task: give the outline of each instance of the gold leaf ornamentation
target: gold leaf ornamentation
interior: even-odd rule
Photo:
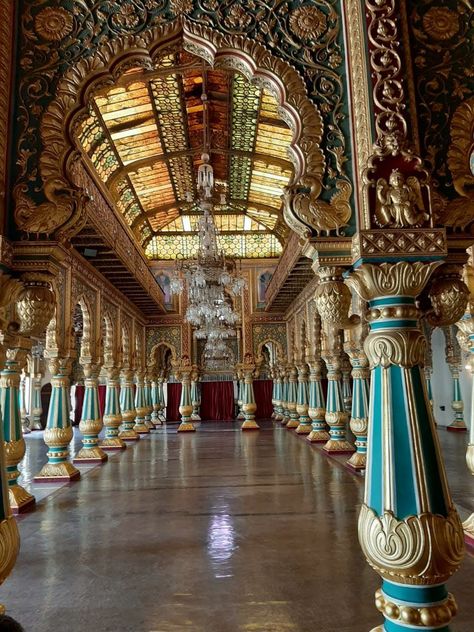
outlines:
[[[72,32],[73,28],[73,17],[71,13],[62,7],[47,7],[38,13],[35,19],[35,29],[39,36],[48,41],[60,41]]]
[[[16,520],[11,516],[7,516],[6,519],[0,522],[0,584],[2,584],[8,576],[13,568],[19,551],[20,541]]]
[[[464,555],[464,536],[461,522],[456,511],[452,509],[447,517],[428,513],[410,516],[403,520],[398,520],[392,512],[387,511],[380,517],[371,508],[364,504],[361,509],[358,528],[360,544],[368,562],[382,577],[402,584],[429,585],[445,582],[458,568]]]
[[[424,30],[428,36],[436,40],[446,40],[451,39],[459,32],[460,28],[459,19],[458,15],[447,7],[441,7],[432,7],[424,14],[422,22]]]
[[[325,14],[319,9],[313,6],[303,6],[296,9],[291,13],[289,21],[290,28],[293,33],[302,40],[318,39],[327,29],[327,19]]]

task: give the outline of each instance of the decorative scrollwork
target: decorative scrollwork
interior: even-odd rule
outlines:
[[[382,577],[401,583],[420,585],[430,585],[444,582],[457,570],[464,554],[464,541],[462,525],[457,513],[453,508],[447,517],[428,513],[411,516],[403,520],[398,520],[392,512],[387,511],[380,517],[371,508],[364,504],[361,509],[358,528],[360,544],[368,562]]]
[[[384,332],[379,334],[373,332],[369,334],[365,342],[364,348],[370,363],[371,368],[377,366],[381,366],[385,368],[391,365],[401,366],[407,368],[423,364],[425,355],[426,341],[424,335],[419,331],[414,329],[412,330],[396,331]]]

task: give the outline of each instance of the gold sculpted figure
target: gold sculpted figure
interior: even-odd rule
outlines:
[[[376,188],[376,208],[375,213],[377,223],[381,226],[391,225],[394,227],[412,227],[422,225],[429,217],[424,205],[420,182],[415,176],[410,176],[406,179],[397,168],[391,172],[388,182],[382,177],[377,181]]]

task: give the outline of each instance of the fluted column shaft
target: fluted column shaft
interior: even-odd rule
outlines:
[[[160,413],[162,409],[162,389],[160,393],[160,384],[162,388],[162,384],[161,379],[157,379],[156,377],[152,380],[151,389],[151,398],[153,410],[151,416],[151,420],[155,427],[157,426],[161,426],[162,422],[160,418]]]
[[[27,416],[26,403],[26,380],[27,374],[24,372],[22,372],[20,380],[19,403],[20,411],[20,415],[23,434],[27,434],[31,432],[29,420]]]
[[[464,418],[464,403],[462,397],[459,375],[459,367],[453,364],[449,365],[452,378],[452,409],[454,413],[454,420],[447,428],[449,431],[466,432],[467,428]]]
[[[310,442],[321,443],[326,443],[330,438],[325,421],[326,407],[323,389],[321,379],[321,360],[310,362],[309,387],[309,399],[308,414],[312,423],[312,429],[307,438]]]
[[[18,513],[28,510],[35,502],[35,498],[24,489],[18,482],[19,473],[18,466],[25,454],[26,448],[22,432],[19,403],[20,372],[21,368],[20,363],[24,361],[25,354],[19,350],[7,350],[7,357],[4,368],[0,374],[0,404],[3,417],[3,427],[7,477],[9,493],[10,505],[13,513]]]
[[[359,353],[355,352],[351,357],[353,385],[352,394],[352,401],[350,427],[356,438],[355,445],[356,451],[347,462],[347,465],[356,470],[365,470],[366,464],[368,421],[370,394],[370,371],[368,367],[368,362],[364,352],[361,349]]]
[[[282,417],[281,420],[281,424],[286,426],[290,418],[290,412],[288,408],[288,398],[289,382],[289,378],[286,370],[283,377],[282,386],[282,396],[281,413]]]
[[[145,393],[144,376],[143,372],[139,371],[136,374],[136,382],[135,399],[134,403],[136,416],[135,419],[135,423],[133,428],[138,435],[147,434],[150,432],[145,422],[145,418],[147,411],[147,407],[145,399]]]
[[[327,353],[324,357],[327,369],[328,389],[327,396],[325,420],[330,429],[329,432],[330,438],[323,448],[327,452],[344,454],[354,452],[354,448],[347,439],[346,430],[348,419],[348,415],[345,409],[342,390],[341,360],[339,350],[332,353]]]
[[[197,379],[193,379],[191,382],[191,393],[190,393],[193,410],[192,412],[191,419],[194,421],[201,421],[200,412],[200,403],[199,387]]]
[[[145,412],[145,424],[149,430],[154,430],[155,427],[152,421],[151,417],[153,410],[153,406],[151,396],[151,381],[148,376],[144,376],[144,399],[146,411]]]
[[[85,375],[84,384],[85,387],[83,404],[79,429],[83,436],[82,439],[83,446],[74,458],[74,463],[102,463],[106,461],[108,457],[99,445],[99,434],[103,427],[103,422],[100,411],[98,389],[98,377],[99,367],[90,365],[84,365],[84,371]]]
[[[245,420],[240,428],[244,431],[251,430],[258,430],[259,426],[255,420],[255,415],[257,408],[254,395],[253,382],[253,375],[254,367],[244,369],[244,385],[242,399],[242,410],[245,416]]]
[[[296,367],[292,366],[289,372],[288,386],[287,397],[287,409],[289,414],[289,418],[286,424],[286,429],[293,429],[298,427],[299,423],[299,416],[296,409],[297,403],[297,372]]]
[[[282,379],[279,373],[278,373],[275,379],[275,403],[274,407],[275,415],[275,421],[281,421],[283,417],[282,412],[282,389],[283,391],[282,383]]]
[[[106,393],[104,415],[103,420],[106,431],[105,437],[99,446],[104,450],[109,450],[113,451],[126,449],[126,445],[123,440],[119,436],[119,428],[122,422],[122,416],[120,406],[120,391],[119,372],[118,368],[112,367],[107,370],[107,376]]]
[[[32,377],[32,400],[31,407],[31,430],[42,430],[41,420],[41,416],[43,412],[41,397],[41,393],[42,373],[35,373]]]
[[[299,424],[296,429],[296,433],[309,435],[312,429],[311,420],[308,414],[309,404],[308,379],[308,368],[306,364],[298,365],[298,378],[297,401],[296,411],[299,416]]]
[[[191,417],[193,408],[191,399],[190,376],[190,371],[186,370],[181,372],[181,383],[182,385],[179,409],[181,416],[181,422],[178,428],[178,432],[194,432],[195,428],[191,421]]]
[[[426,284],[434,264],[399,262],[395,264],[362,264],[352,274],[349,281],[369,304],[370,331],[364,346],[371,366],[371,385],[365,497],[359,518],[359,540],[368,562],[383,578],[382,588],[376,592],[376,606],[385,618],[383,629],[387,632],[407,632],[414,629],[448,632],[450,619],[457,612],[454,598],[446,591],[445,582],[459,567],[464,551],[464,541],[462,527],[451,498],[423,373],[425,339],[420,328],[416,299]]]
[[[52,374],[51,383],[51,396],[48,411],[46,426],[44,433],[44,440],[48,447],[47,457],[48,461],[35,478],[35,482],[67,481],[76,479],[80,477],[80,472],[69,460],[69,445],[74,436],[70,418],[70,393],[69,389],[70,383],[69,376],[71,360],[64,358],[53,358],[50,362],[50,369]]]
[[[239,377],[238,382],[238,401],[237,401],[239,409],[238,416],[237,414],[237,419],[245,419],[245,416],[242,409],[243,401],[244,381],[243,377]]]
[[[137,441],[139,436],[134,429],[135,421],[135,410],[133,392],[133,373],[130,369],[125,369],[122,374],[122,381],[119,400],[122,417],[122,424],[118,437],[124,441]]]

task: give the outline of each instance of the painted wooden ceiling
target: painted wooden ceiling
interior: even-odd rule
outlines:
[[[216,186],[215,221],[219,230],[221,247],[230,256],[245,258],[274,257],[280,254],[288,231],[282,217],[282,190],[292,177],[292,166],[287,154],[293,133],[279,117],[276,101],[270,93],[252,84],[235,72],[207,67],[203,61],[184,51],[167,53],[159,59],[154,70],[130,69],[113,86],[95,94],[90,101],[88,113],[78,132],[78,141],[91,166],[110,194],[118,211],[132,231],[149,259],[170,259],[193,256],[199,247],[196,231],[199,209],[192,199],[196,199],[196,177],[203,150],[203,92],[208,103],[210,160],[213,167]]]

